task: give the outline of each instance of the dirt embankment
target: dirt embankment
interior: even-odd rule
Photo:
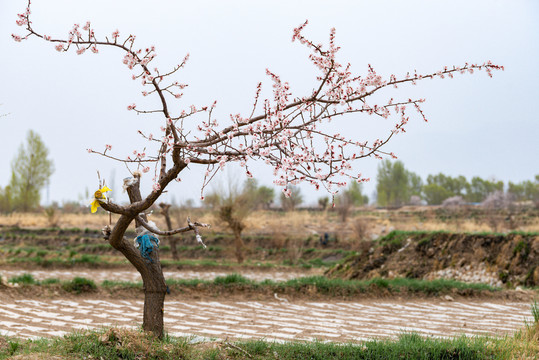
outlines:
[[[539,234],[514,233],[504,234],[476,234],[433,232],[407,232],[395,231],[378,240],[364,243],[363,251],[326,272],[329,276],[350,279],[368,279],[376,277],[441,278],[450,278],[472,282],[484,282],[499,286],[504,284],[513,285],[539,286]]]
[[[23,264],[27,267],[103,267],[118,267],[126,259],[103,239],[99,230],[73,228],[69,229],[30,229],[14,227],[4,227],[0,226],[0,266],[15,263],[18,268]],[[243,236],[245,244],[244,251],[245,257],[250,260],[289,266],[298,265],[308,268],[332,265],[353,252],[350,242],[339,242],[335,236],[331,236],[323,243],[317,235],[309,234],[302,238],[286,237],[277,239],[268,234]],[[232,235],[226,233],[210,232],[204,236],[207,249],[197,244],[193,234],[178,237],[177,246],[181,260],[205,260],[236,263],[235,249]],[[160,247],[161,260],[172,260],[171,244],[168,238],[162,237]],[[134,239],[136,235],[132,232],[127,232],[126,237]],[[176,266],[179,264],[163,264],[163,266]],[[96,258],[102,256],[101,260]]]

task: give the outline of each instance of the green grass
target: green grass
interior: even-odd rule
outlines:
[[[388,234],[382,237],[377,240],[380,245],[389,245],[395,248],[401,248],[405,243],[408,238],[412,238],[412,239],[420,237],[423,238],[419,241],[423,244],[429,243],[431,239],[440,234],[448,234],[448,231],[411,231],[393,230]]]
[[[497,291],[501,289],[484,284],[475,284],[465,283],[454,280],[441,279],[435,280],[425,280],[401,278],[391,279],[352,280],[332,279],[322,276],[306,277],[276,282],[271,280],[255,281],[246,278],[238,274],[232,274],[222,277],[218,277],[213,280],[185,279],[170,279],[165,282],[173,290],[180,290],[187,287],[192,288],[202,288],[219,292],[221,288],[241,288],[242,290],[259,291],[263,292],[267,291],[285,293],[310,293],[314,291],[327,296],[354,296],[371,291],[382,290],[394,293],[404,293],[432,295],[437,295],[454,291]],[[132,282],[110,281],[106,280],[100,285],[107,288],[142,288],[142,282]]]
[[[67,282],[62,283],[62,287],[65,291],[69,292],[73,292],[79,294],[85,292],[90,292],[96,289],[97,287],[95,283],[92,280],[80,277],[76,277],[72,280]]]
[[[163,266],[196,266],[219,267],[223,266],[232,267],[242,266],[234,262],[230,262],[225,260],[220,261],[205,259],[184,259],[177,261],[165,259],[160,261]]]
[[[535,299],[531,306],[531,311],[534,321],[534,323],[539,324],[539,306],[536,300]]]
[[[166,336],[161,340],[139,330],[111,328],[94,331],[74,332],[61,338],[32,340],[24,341],[0,336],[0,354],[0,359],[7,359],[15,356],[41,358],[60,356],[70,359],[90,358],[99,359],[242,359],[250,358],[262,360],[271,359],[289,360],[304,359],[320,360],[343,359],[423,359],[427,360],[446,359],[463,359],[467,360],[523,358],[534,354],[537,349],[537,344],[532,344],[526,349],[526,342],[511,337],[499,338],[477,337],[461,337],[449,339],[425,338],[413,333],[401,333],[396,340],[375,340],[358,343],[337,344],[317,341],[303,342],[277,343],[261,340],[234,342],[221,341],[196,344],[190,343],[190,338],[178,338]]]
[[[232,274],[222,277],[217,277],[213,280],[213,284],[218,285],[239,284],[253,284],[253,281],[250,280],[246,278],[239,274],[235,273],[236,274]]]
[[[36,280],[35,280],[32,274],[31,274],[26,273],[19,276],[13,277],[9,279],[9,282],[14,284],[27,285],[35,285],[40,283]]]
[[[49,252],[43,256],[19,257],[9,257],[5,262],[12,264],[21,264],[32,263],[44,267],[52,266],[71,267],[80,264],[93,266],[108,265],[106,266],[123,265],[129,262],[125,259],[117,257],[114,261],[110,257],[106,256],[87,254],[77,255],[73,257],[69,257],[69,252],[63,254],[56,252]],[[53,257],[48,256],[57,255]]]
[[[62,282],[59,279],[55,278],[47,278],[40,282],[43,285],[47,285],[58,284]]]
[[[516,245],[513,250],[513,256],[515,256],[520,253],[523,259],[527,259],[528,256],[530,252],[530,245],[526,241],[520,240]]]
[[[98,255],[83,254],[79,257],[76,257],[71,259],[72,263],[89,264],[94,265],[98,263],[103,262],[102,258]]]
[[[493,291],[500,290],[485,284],[475,284],[465,283],[453,280],[440,279],[436,280],[426,280],[403,278],[388,279],[376,278],[369,280],[355,280],[333,279],[321,276],[315,276],[295,279],[275,284],[278,289],[283,291],[288,287],[293,288],[297,291],[303,288],[310,287],[316,288],[317,292],[328,295],[347,296],[366,292],[370,289],[386,289],[393,293],[407,292],[414,293],[421,293],[429,295],[436,295],[454,290],[462,290],[469,289],[477,291]]]
[[[99,285],[105,288],[123,287],[124,288],[142,288],[143,284],[142,285],[142,281],[136,282],[134,282],[118,281],[105,280]]]
[[[389,340],[371,341],[360,344],[340,344],[319,342],[278,344],[259,341],[244,342],[237,345],[255,358],[264,359],[270,359],[276,352],[278,359],[311,359],[315,360],[332,359],[453,359],[489,359],[494,356],[494,352],[485,352],[484,340],[476,339],[462,338],[447,340],[424,338],[416,334],[405,333],[400,335],[397,340]],[[233,359],[240,359],[244,354],[238,350],[234,350],[228,355]]]

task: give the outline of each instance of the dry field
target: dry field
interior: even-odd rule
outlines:
[[[494,231],[491,221],[487,217],[480,219],[471,219],[465,215],[461,216],[457,214],[446,219],[441,219],[433,214],[431,209],[407,207],[391,211],[385,210],[364,208],[355,212],[344,222],[340,220],[338,214],[333,211],[313,211],[301,210],[289,212],[271,211],[256,211],[245,220],[247,225],[244,231],[244,235],[261,234],[270,234],[278,242],[287,238],[304,238],[310,235],[318,236],[327,233],[337,237],[341,240],[356,240],[360,237],[374,239],[393,230],[418,231],[484,232]],[[97,214],[83,213],[85,214],[56,213],[56,221],[58,226],[62,228],[82,228],[99,229],[117,219],[118,215],[110,216],[101,211]],[[15,213],[7,215],[0,215],[0,226],[18,226],[24,228],[42,228],[51,227],[51,223],[46,213]],[[187,216],[202,222],[210,223],[213,228],[204,231],[227,232],[226,226],[217,219],[211,212],[197,209],[191,211],[175,211],[171,215],[173,226],[181,227],[185,226]],[[499,218],[495,231],[502,232],[513,230],[527,232],[539,232],[539,217],[535,215],[515,224],[509,227],[503,216]],[[164,218],[157,211],[149,217],[162,229],[166,228]]]

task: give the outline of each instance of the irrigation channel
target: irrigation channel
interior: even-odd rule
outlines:
[[[131,282],[142,281],[140,274],[134,270],[116,269],[71,269],[67,270],[63,269],[30,270],[12,269],[0,269],[0,275],[8,279],[25,274],[30,274],[38,281],[53,278],[61,280],[70,280],[76,277],[83,277],[92,280],[98,284],[106,280],[127,281]],[[275,281],[283,281],[295,278],[322,274],[322,270],[318,269],[300,270],[267,270],[263,269],[257,270],[245,270],[241,269],[241,275],[246,278],[257,281],[268,279]],[[164,270],[163,272],[165,279],[191,279],[212,280],[220,276],[226,276],[238,271],[189,270]]]
[[[495,299],[466,299],[455,301],[447,301],[441,298],[402,300],[396,298],[386,299],[328,300],[321,302],[302,300],[290,300],[278,295],[275,299],[259,301],[218,298],[188,300],[176,297],[165,300],[165,327],[171,336],[192,336],[195,341],[207,339],[264,339],[272,341],[290,341],[318,339],[323,341],[346,342],[395,336],[404,331],[413,331],[426,336],[443,337],[480,334],[499,335],[511,333],[524,326],[524,320],[531,321],[530,302],[506,301]],[[135,328],[141,326],[143,302],[137,299],[98,299],[82,295],[66,298],[4,298],[0,305],[0,334],[22,338],[31,338],[60,336],[72,331],[99,328],[112,325]],[[134,271],[118,269],[23,270],[17,269],[1,269],[2,276],[9,278],[30,272],[37,281],[52,277],[67,281],[76,276],[92,279],[97,283],[105,280],[140,281],[140,275]],[[268,278],[277,281],[298,277],[316,275],[317,271],[285,271],[256,269],[251,271],[242,271],[242,276],[258,281]],[[227,271],[176,271],[164,271],[166,278],[201,279],[212,279],[231,273]]]
[[[395,336],[404,331],[413,331],[425,336],[443,337],[480,334],[499,335],[507,334],[523,327],[525,319],[530,322],[530,303],[469,300],[462,301],[415,300],[411,301],[385,300],[344,301],[327,302],[289,301],[276,299],[275,301],[167,301],[165,308],[165,327],[171,336],[192,336],[195,341],[207,339],[264,339],[272,341],[290,341],[320,339],[324,341],[347,342]],[[0,303],[0,334],[22,338],[52,337],[63,335],[74,330],[95,329],[111,325],[134,328],[141,325],[143,302],[139,300],[109,300],[87,299],[83,297],[69,300],[55,299],[21,299]]]

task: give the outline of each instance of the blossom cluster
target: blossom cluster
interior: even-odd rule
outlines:
[[[124,53],[123,62],[133,72],[132,79],[151,89],[142,91],[142,96],[157,95],[161,104],[155,110],[141,110],[133,103],[126,108],[140,114],[159,113],[163,115],[162,136],[146,135],[139,131],[146,139],[160,144],[157,156],[147,157],[144,151],[136,151],[125,159],[115,158],[105,153],[112,148],[108,144],[102,155],[124,162],[134,162],[146,172],[151,169],[142,162],[155,162],[154,191],[162,191],[167,184],[162,182],[168,167],[182,168],[190,164],[200,164],[206,167],[203,187],[230,162],[238,162],[248,176],[253,176],[248,167],[248,160],[261,160],[273,168],[274,183],[282,187],[285,195],[291,195],[288,185],[307,181],[317,188],[323,187],[333,195],[350,180],[361,182],[369,180],[356,171],[353,164],[361,158],[370,157],[381,158],[385,156],[396,158],[395,153],[383,151],[382,147],[396,134],[404,132],[414,110],[422,120],[428,121],[421,106],[425,99],[392,99],[382,104],[369,104],[371,96],[385,89],[397,87],[408,83],[413,85],[426,78],[453,78],[455,74],[484,70],[491,78],[493,70],[503,70],[502,66],[487,63],[448,67],[430,74],[408,73],[402,77],[391,75],[384,79],[370,64],[365,75],[352,74],[350,64],[341,64],[337,58],[340,49],[335,42],[335,29],[331,29],[327,46],[316,44],[302,35],[307,22],[294,29],[292,39],[307,47],[310,51],[309,59],[318,72],[312,92],[302,96],[294,96],[290,84],[268,68],[266,72],[272,87],[272,97],[261,100],[262,82],[257,85],[252,110],[248,115],[232,114],[222,122],[213,116],[214,103],[210,106],[191,106],[172,115],[168,101],[181,98],[186,85],[169,79],[187,63],[189,55],[170,71],[163,73],[149,65],[157,55],[153,46],[135,49],[135,36],[129,34],[122,43],[118,29],[113,32],[111,39],[98,40],[89,22],[82,28],[76,23],[64,41],[35,33],[28,18],[30,13],[29,9],[18,17],[17,24],[25,26],[29,33],[24,37],[13,35],[15,42],[34,35],[55,43],[57,51],[68,51],[72,45],[80,55],[88,49],[97,54],[100,45],[118,48]],[[393,121],[392,129],[382,137],[371,140],[359,139],[332,131],[335,127],[327,124],[345,116],[363,114]],[[207,119],[198,121],[195,134],[185,130],[184,120],[205,112]],[[167,164],[167,157],[174,161]]]

